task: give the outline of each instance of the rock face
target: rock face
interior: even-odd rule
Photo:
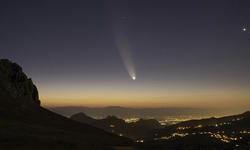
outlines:
[[[21,99],[26,101],[29,102],[34,103],[38,105],[40,105],[40,99],[39,101],[38,91],[36,87],[30,78],[28,79],[26,75],[23,73],[22,69],[18,64],[14,63],[13,63],[7,59],[1,59],[0,62],[0,88],[4,89],[5,91],[9,93],[15,98]]]

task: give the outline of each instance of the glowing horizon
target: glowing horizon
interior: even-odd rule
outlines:
[[[52,86],[50,87],[42,85],[37,85],[39,92],[42,107],[43,106],[48,107],[71,106],[101,107],[114,106],[128,107],[139,108],[144,108],[173,107],[179,107],[202,108],[247,108],[250,104],[248,91],[240,88],[236,88],[232,89],[230,87],[226,88],[222,87],[215,88],[211,87],[199,87],[199,86],[191,88],[187,86],[182,85],[182,88],[178,88],[171,83],[172,87],[163,87],[166,85],[164,84],[156,86],[150,83],[146,84],[142,84],[143,89],[134,82],[128,80],[126,84],[120,85],[120,83],[114,84],[111,87],[109,82],[95,83],[94,85],[92,82],[88,83],[83,82],[78,84],[74,83],[70,83],[59,84],[55,87]],[[52,85],[56,83],[51,83]],[[82,85],[85,83],[84,87]]]

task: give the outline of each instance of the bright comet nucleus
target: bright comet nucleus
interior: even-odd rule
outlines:
[[[137,78],[135,77],[131,78],[134,80]]]

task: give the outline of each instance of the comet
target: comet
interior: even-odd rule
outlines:
[[[131,49],[129,44],[129,40],[126,37],[122,29],[118,27],[116,27],[115,30],[115,34],[114,34],[117,47],[117,48],[119,52],[125,67],[128,73],[133,80],[137,79],[136,78],[135,68],[134,65],[131,53]]]

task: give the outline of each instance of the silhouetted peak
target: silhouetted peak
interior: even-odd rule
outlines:
[[[7,92],[11,96],[15,98],[17,98],[40,105],[40,101],[38,95],[38,91],[36,87],[30,78],[28,79],[26,75],[23,73],[22,69],[17,63],[13,63],[7,59],[1,59],[0,62],[0,88],[1,88]]]
[[[89,124],[95,121],[96,120],[86,115],[85,113],[81,112],[76,114],[75,114],[70,117],[70,119],[84,123]]]
[[[142,119],[141,117],[139,121],[144,121],[143,117]]]
[[[122,119],[120,119],[115,116],[109,116],[105,119],[104,120],[106,121],[113,124],[122,124],[126,122]]]
[[[85,114],[86,113],[81,112],[76,114],[75,114],[70,117],[77,116],[86,117],[90,117]]]
[[[135,122],[135,125],[139,126],[143,126],[153,129],[158,129],[162,128],[161,124],[156,120],[154,119],[144,120],[142,117],[139,121]]]
[[[119,119],[115,116],[107,116],[106,120],[117,120]]]

